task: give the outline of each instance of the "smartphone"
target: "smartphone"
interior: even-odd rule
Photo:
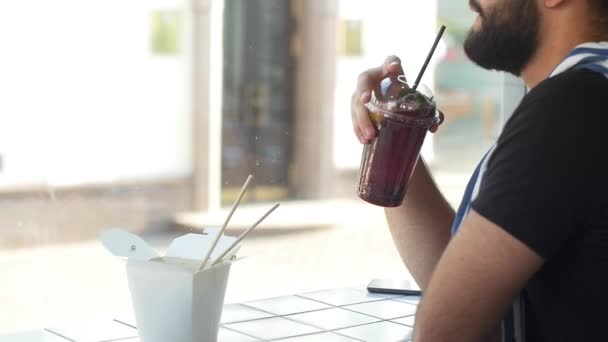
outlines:
[[[394,294],[397,295],[413,295],[420,296],[422,293],[420,289],[414,284],[409,281],[405,280],[385,279],[374,279],[367,285],[367,290],[372,293]]]

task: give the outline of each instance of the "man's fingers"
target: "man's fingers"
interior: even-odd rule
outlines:
[[[360,103],[364,104],[369,102],[371,99],[371,91],[366,89],[367,90],[362,91],[360,97]]]
[[[405,74],[404,73],[403,68],[399,57],[392,55],[394,56],[388,56],[383,65],[383,68],[384,74],[382,78],[389,77],[394,77]]]
[[[374,89],[384,78],[389,77],[396,77],[404,74],[400,59],[396,56],[389,56],[382,65],[376,68],[370,69],[360,74],[358,80],[358,89],[361,93],[364,90]]]
[[[360,97],[363,103],[367,103],[371,98],[371,90],[377,91],[376,92],[380,90],[380,84],[382,80],[388,77],[394,79],[403,74],[403,70],[400,59],[395,56],[389,56],[381,66],[367,70],[359,75],[357,83],[357,89],[354,95]]]
[[[354,93],[351,100],[351,115],[354,133],[362,144],[367,144],[375,135],[375,130],[369,117],[368,111],[364,104],[368,102],[370,95],[368,91],[361,94]]]
[[[354,132],[357,138],[361,144],[366,144],[369,142],[363,135],[357,123],[356,122],[353,126]]]
[[[402,67],[400,59],[396,56],[389,56],[385,61],[383,65],[382,64],[383,74],[380,80],[389,79],[394,83],[398,80],[400,76],[404,75],[403,67]],[[378,94],[381,90],[381,82],[376,82],[374,90]]]
[[[361,93],[360,100],[356,104],[355,109],[355,113],[358,125],[361,132],[363,136],[366,140],[366,143],[373,139],[376,135],[376,130],[371,120],[368,109],[365,105],[367,103],[371,100],[371,90],[365,90]]]
[[[387,66],[386,69],[388,75],[403,75],[404,73],[402,66],[398,63],[397,62],[393,62],[393,63]]]
[[[357,81],[357,93],[361,94],[363,91],[372,89],[375,84],[379,84],[383,77],[383,67],[376,68],[370,69],[360,74]]]
[[[369,116],[369,113],[366,107],[360,104],[354,108],[355,121],[362,135],[366,140],[370,140],[374,138],[376,134],[376,131]]]
[[[372,91],[378,92],[382,73],[382,67],[368,70],[360,75],[358,80],[359,84],[351,102],[351,108],[353,119],[353,124],[358,126],[361,136],[364,140],[360,139],[364,145],[365,144],[375,137],[375,130],[369,117],[369,114],[365,104],[371,101]]]
[[[376,136],[376,130],[369,116],[369,112],[365,106],[371,99],[373,91],[377,93],[380,91],[380,84],[382,80],[388,77],[395,80],[399,75],[403,75],[403,70],[400,59],[396,56],[389,56],[381,66],[367,70],[359,75],[357,82],[357,88],[352,97],[351,104],[351,113],[353,124],[353,128],[356,136],[364,145]]]

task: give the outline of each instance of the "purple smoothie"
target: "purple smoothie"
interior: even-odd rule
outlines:
[[[407,191],[408,184],[418,159],[423,142],[429,127],[438,122],[435,105],[432,99],[418,92],[411,92],[392,101],[383,101],[379,99],[373,99],[368,106],[371,118],[377,128],[377,137],[364,147],[359,176],[359,180],[357,192],[359,197],[370,203],[385,207],[396,207],[402,203]]]

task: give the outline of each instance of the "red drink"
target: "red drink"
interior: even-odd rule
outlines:
[[[438,123],[438,118],[432,97],[423,95],[419,92],[413,93],[406,84],[396,99],[379,99],[374,96],[368,107],[377,130],[377,137],[369,144],[364,147],[360,171],[358,188],[357,192],[360,198],[373,204],[385,207],[395,207],[401,204],[407,191],[408,184],[420,154],[420,150],[429,127]]]

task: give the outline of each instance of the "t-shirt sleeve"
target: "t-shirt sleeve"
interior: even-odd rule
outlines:
[[[526,97],[505,127],[488,161],[486,170],[483,175],[478,194],[472,204],[472,208],[481,215],[496,224],[546,259],[554,255],[575,232],[580,215],[580,200],[583,195],[584,175],[581,150],[587,149],[584,126],[590,124],[582,116],[584,98],[574,95],[567,85],[572,83],[562,80],[535,90]]]

